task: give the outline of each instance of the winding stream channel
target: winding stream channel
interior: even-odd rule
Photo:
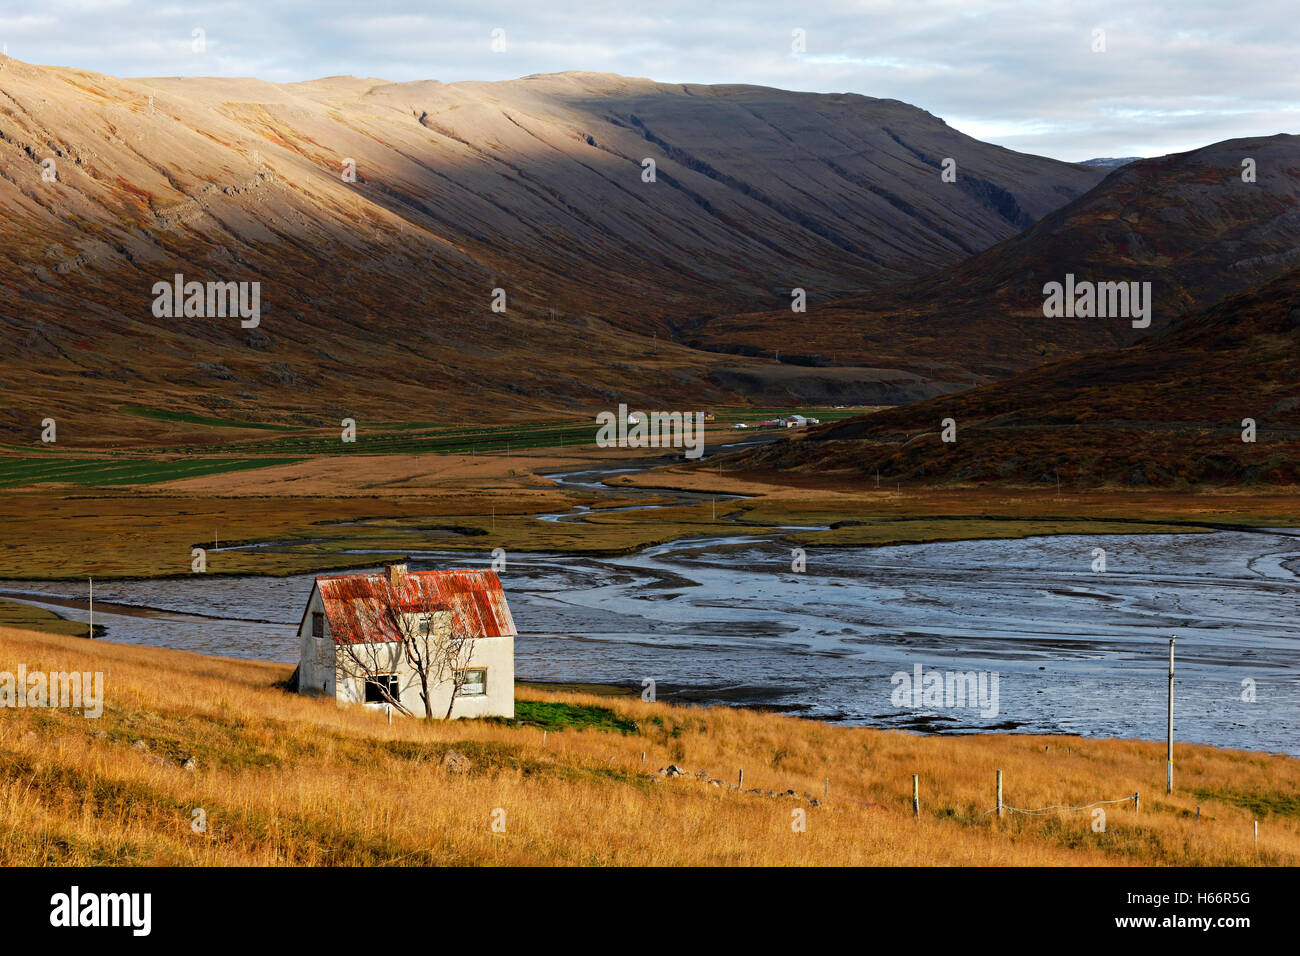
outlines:
[[[1176,535],[1074,535],[881,547],[809,549],[805,572],[792,572],[790,547],[772,535],[684,539],[620,557],[512,552],[502,577],[518,628],[516,674],[527,679],[655,685],[658,699],[747,704],[848,723],[942,732],[1005,730],[1164,739],[1168,636],[1177,634],[1176,740],[1300,755],[1300,533],[1293,529]],[[96,582],[96,622],[106,626],[109,640],[276,661],[296,660],[295,631],[314,576],[214,577]],[[899,696],[900,674],[923,673],[982,673],[987,693],[982,706]],[[0,582],[0,591],[84,622],[81,588],[66,582]],[[433,550],[411,553],[413,569],[490,565],[490,547],[482,553]],[[560,485],[592,492],[610,475],[635,468],[551,474]],[[637,495],[697,502],[713,495],[621,489],[616,493],[651,513],[663,505],[634,503]],[[540,521],[582,521],[586,507],[539,517]],[[1092,549],[1105,548],[1107,571],[1092,572]]]

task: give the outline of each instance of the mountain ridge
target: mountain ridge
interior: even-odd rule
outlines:
[[[494,416],[608,406],[618,398],[709,402],[742,397],[708,376],[722,359],[673,342],[682,325],[760,303],[788,303],[796,286],[814,303],[894,281],[986,246],[1087,189],[1102,173],[986,145],[899,101],[743,87],[681,86],[576,73],[500,82],[373,84],[367,79],[275,84],[253,79],[117,78],[8,60],[0,77],[0,211],[9,226],[0,237],[0,328],[14,347],[1,366],[0,434],[28,434],[33,416],[56,413],[88,425],[125,402],[170,404],[270,421],[354,413],[455,415],[485,408]],[[179,272],[198,280],[261,282],[264,316],[257,329],[188,318],[159,323],[149,312],[152,285]],[[938,161],[958,154],[967,186],[941,184]],[[919,394],[961,386],[961,375],[936,385],[914,373]],[[94,383],[94,410],[75,397],[88,381]],[[493,312],[494,289],[505,290],[506,312]],[[656,180],[643,182],[645,158],[656,161]]]

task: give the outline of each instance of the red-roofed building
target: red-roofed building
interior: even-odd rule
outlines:
[[[419,666],[413,665],[411,652],[447,647],[446,635],[456,633],[460,649],[445,667],[426,668],[431,711],[443,717],[452,701],[453,671],[459,684],[451,717],[513,716],[513,652],[516,629],[497,573],[489,570],[457,570],[410,572],[405,564],[395,564],[378,573],[329,575],[317,577],[300,625],[299,692],[349,702],[383,706],[394,701],[414,715],[423,716],[426,710]]]

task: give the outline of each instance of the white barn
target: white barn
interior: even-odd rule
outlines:
[[[498,577],[494,571],[464,570],[409,572],[405,564],[388,565],[382,573],[317,576],[299,627],[300,657],[297,692],[382,708],[390,695],[414,715],[425,715],[418,672],[407,663],[400,638],[391,622],[398,619],[403,629],[458,627],[471,637],[451,717],[514,716],[514,640],[517,632]],[[429,689],[434,716],[445,715],[453,691],[451,679]],[[341,643],[363,644],[368,665],[361,673],[352,661],[358,655],[346,653]]]

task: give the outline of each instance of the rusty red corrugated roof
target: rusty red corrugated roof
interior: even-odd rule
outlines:
[[[331,575],[315,578],[334,640],[371,641],[396,641],[400,637],[384,609],[393,605],[402,613],[451,610],[469,633],[476,637],[515,636],[517,632],[497,573],[489,570],[458,569],[407,572],[399,577],[400,585],[391,586],[388,573]]]

